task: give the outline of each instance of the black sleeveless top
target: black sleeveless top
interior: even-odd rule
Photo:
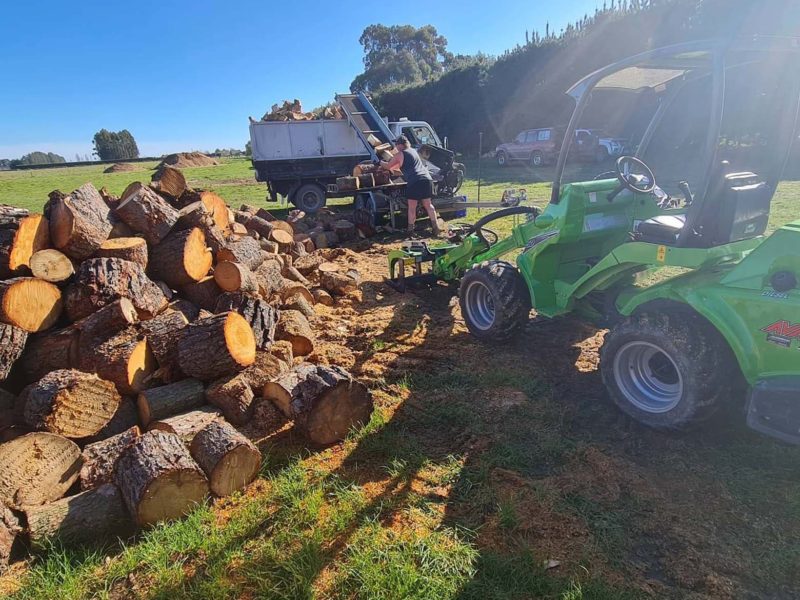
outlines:
[[[403,157],[403,162],[401,169],[403,177],[409,185],[421,180],[425,180],[432,181],[432,177],[426,166],[423,163],[416,150],[409,148],[402,151]]]

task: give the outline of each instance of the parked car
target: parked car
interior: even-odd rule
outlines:
[[[512,142],[504,143],[496,147],[495,155],[498,165],[504,166],[516,161],[525,162],[536,167],[555,162],[561,147],[563,130],[551,127],[545,128],[526,130],[518,134]],[[622,155],[625,147],[625,140],[606,136],[601,130],[585,129],[577,129],[570,156],[579,160],[599,162]]]
[[[597,139],[598,144],[605,150],[606,156],[602,156],[603,159],[612,158],[617,158],[625,154],[629,145],[629,141],[624,138],[612,137],[607,135],[603,130],[597,129],[589,129],[588,132]],[[599,154],[597,158],[601,158]],[[580,131],[584,130],[576,130]]]

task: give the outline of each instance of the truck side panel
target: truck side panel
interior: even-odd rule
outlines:
[[[253,161],[287,160],[327,156],[368,155],[361,141],[346,120],[316,120],[312,121],[279,121],[251,123],[250,127]]]

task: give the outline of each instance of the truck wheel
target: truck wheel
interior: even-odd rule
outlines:
[[[544,155],[539,151],[534,151],[531,156],[531,165],[535,167],[541,167],[544,163]]]
[[[508,165],[508,158],[505,152],[501,151],[497,153],[496,158],[498,166],[503,167],[504,167]]]
[[[478,339],[488,342],[498,342],[508,339],[521,330],[522,326],[528,318],[531,308],[530,298],[527,286],[518,270],[508,262],[495,260],[485,262],[469,270],[462,279],[459,291],[459,298],[462,315],[469,330]]]
[[[603,380],[615,404],[626,414],[645,425],[661,429],[686,429],[710,417],[719,406],[720,390],[728,389],[726,381],[734,371],[728,363],[729,349],[718,346],[725,343],[711,327],[699,317],[686,311],[643,313],[623,320],[616,324],[606,336],[600,355],[600,368]],[[720,358],[727,363],[720,365]]]
[[[319,184],[304,184],[293,194],[292,203],[299,209],[307,213],[315,213],[326,205],[326,200],[325,190]]]

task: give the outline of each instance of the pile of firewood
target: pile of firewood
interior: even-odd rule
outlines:
[[[40,548],[52,537],[79,543],[123,535],[135,528],[179,516],[210,495],[223,496],[252,482],[261,467],[261,452],[236,427],[281,427],[289,423],[313,445],[327,445],[343,439],[350,429],[368,420],[373,408],[370,391],[342,368],[313,364],[315,305],[333,305],[339,296],[357,297],[360,275],[333,262],[342,250],[330,246],[358,237],[354,224],[324,212],[313,221],[296,212],[280,221],[265,210],[245,206],[232,211],[216,193],[189,189],[181,171],[165,165],[150,184],[131,183],[119,199],[87,183],[69,194],[52,192],[41,215],[0,204],[0,520],[0,571],[7,563],[15,540]]]
[[[297,98],[290,102],[287,100],[280,104],[273,104],[270,111],[263,115],[261,121],[302,121],[322,119],[344,119],[345,115],[338,105],[327,106],[315,112],[304,112],[301,103]]]

